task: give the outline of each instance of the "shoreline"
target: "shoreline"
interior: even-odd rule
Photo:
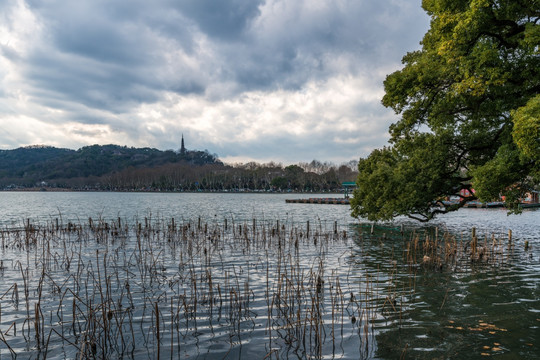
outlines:
[[[4,189],[0,189],[0,192],[99,192],[122,193],[221,193],[228,194],[226,193],[237,194],[247,193],[254,194],[312,194],[316,195],[335,194],[343,194],[344,192],[337,191],[319,192],[295,191],[279,191],[273,190],[269,191],[265,190],[231,190],[227,191],[221,190],[201,190],[197,191],[189,190],[151,190],[153,189],[146,190],[142,189],[136,190],[114,190],[92,189],[54,188],[34,187],[30,188]]]

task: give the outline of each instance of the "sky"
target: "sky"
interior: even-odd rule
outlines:
[[[381,106],[385,76],[402,67],[401,60],[406,53],[420,48],[420,42],[429,27],[429,17],[421,7],[421,0],[51,0],[1,0],[0,5],[0,150],[38,144],[74,149],[93,144],[109,144],[179,150],[183,134],[187,150],[206,150],[228,163],[256,161],[290,164],[316,160],[341,163],[367,156],[371,151],[388,143],[388,126],[399,118],[392,110]]]

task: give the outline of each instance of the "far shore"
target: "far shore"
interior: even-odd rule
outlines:
[[[124,192],[133,193],[230,193],[237,194],[246,193],[269,194],[312,194],[316,195],[331,194],[336,194],[343,195],[344,193],[339,191],[315,192],[291,190],[250,190],[246,189],[236,190],[179,190],[145,189],[121,190],[88,189],[61,188],[47,187],[29,187],[27,188],[1,189],[0,192],[116,192],[120,193]]]

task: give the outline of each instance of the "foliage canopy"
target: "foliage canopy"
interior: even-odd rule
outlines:
[[[470,200],[490,201],[506,195],[507,204],[517,206],[518,199],[540,182],[540,26],[540,0],[424,0],[422,5],[431,18],[431,24],[421,43],[422,49],[406,54],[403,59],[404,68],[387,76],[382,104],[401,115],[400,120],[390,126],[389,146],[374,151],[366,158],[360,159],[357,185],[352,202],[352,214],[372,220],[388,220],[399,215],[404,215],[424,221],[432,219],[436,214],[456,210]],[[460,201],[454,204],[442,201],[451,196],[459,197]],[[474,188],[474,194],[460,191]]]

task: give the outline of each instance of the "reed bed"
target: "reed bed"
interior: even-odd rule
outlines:
[[[64,224],[60,218],[38,226],[27,219],[22,227],[0,230],[0,355],[30,358],[64,357],[80,359],[97,358],[184,358],[198,356],[205,358],[332,358],[355,359],[373,357],[375,349],[376,323],[382,319],[398,319],[414,299],[414,279],[418,269],[443,271],[481,262],[493,265],[507,260],[513,245],[497,238],[478,239],[475,234],[468,240],[458,239],[452,234],[401,233],[402,247],[395,247],[400,242],[372,229],[341,228],[336,224],[296,224],[277,220],[193,219],[154,219],[148,217],[131,223],[121,218],[106,221],[100,218]],[[384,260],[371,258],[374,242],[384,246]]]
[[[372,278],[376,276],[371,294],[372,307],[378,309],[373,320],[375,328],[379,324],[383,324],[386,329],[390,323],[397,328],[404,326],[403,319],[416,307],[416,296],[417,278],[422,277],[425,282],[432,278],[429,274],[443,274],[464,276],[470,274],[511,265],[526,257],[530,247],[527,242],[521,244],[513,238],[511,229],[506,233],[486,232],[480,235],[476,228],[456,233],[434,227],[405,229],[403,225],[399,227],[388,225],[362,224],[358,228],[358,234],[356,241],[362,264],[360,268],[364,270],[364,274],[371,274]],[[446,293],[441,294],[440,311],[444,308],[446,300],[455,290],[446,288]],[[445,278],[437,276],[437,280]]]
[[[403,225],[399,228],[394,228],[387,226],[381,226],[377,228],[373,224],[369,226],[365,225],[360,230],[362,241],[368,240],[391,245],[391,254],[387,254],[390,261],[396,257],[396,244],[402,247],[398,250],[402,255],[403,262],[414,268],[456,271],[465,268],[484,265],[497,266],[511,262],[515,252],[515,242],[512,238],[512,231],[510,230],[506,233],[487,232],[482,235],[478,234],[477,229],[473,227],[467,232],[454,233],[434,227],[430,228],[416,229],[405,231]],[[523,247],[526,252],[529,247],[528,242],[524,242]]]
[[[80,359],[95,358],[177,358],[201,355],[206,358],[237,358],[248,352],[255,358],[284,358],[293,353],[300,357],[321,358],[328,354],[343,358],[358,358],[357,351],[347,355],[347,347],[363,345],[364,352],[370,352],[370,330],[367,326],[375,310],[368,308],[369,288],[364,289],[348,280],[347,254],[352,244],[346,230],[339,229],[336,222],[325,228],[321,223],[296,225],[288,222],[226,219],[222,221],[159,219],[146,218],[131,224],[120,218],[111,221],[97,219],[65,224],[57,219],[37,226],[26,220],[23,227],[0,230],[2,260],[0,268],[0,355],[42,358],[63,356]]]

